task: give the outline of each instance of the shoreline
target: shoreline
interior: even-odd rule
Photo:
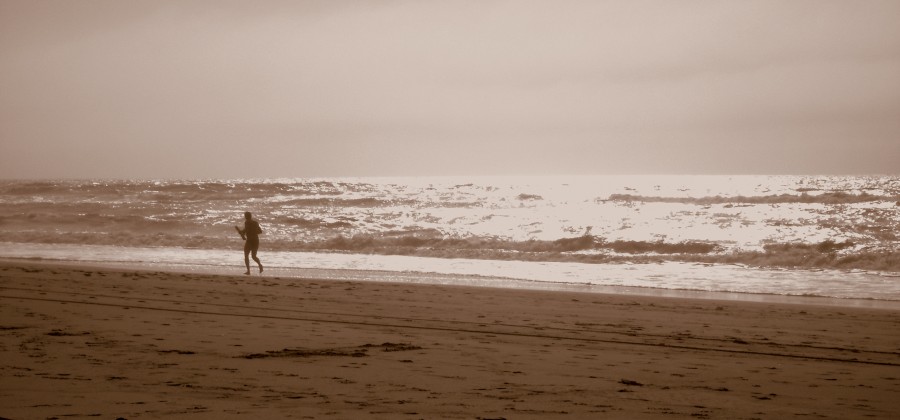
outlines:
[[[804,417],[835,418],[891,418],[900,408],[900,319],[893,310],[719,300],[382,282],[234,276],[5,262],[0,260],[0,373],[0,417],[21,418],[99,416],[107,418],[326,418],[421,419],[523,418],[734,419]]]
[[[386,270],[307,268],[292,268],[272,267],[261,277],[290,278],[299,280],[314,279],[336,281],[352,281],[432,285],[454,285],[466,287],[600,294],[686,299],[693,299],[807,305],[894,310],[900,311],[900,301],[889,300],[772,294],[759,293],[657,288],[636,286],[590,285],[546,282],[476,275],[464,275],[418,272],[401,272]],[[188,273],[221,276],[238,276],[243,267],[235,266],[233,274],[223,267],[192,264],[169,264],[126,262],[70,261],[35,258],[20,258],[0,257],[0,264],[29,264],[73,268],[157,271],[179,274]],[[251,267],[254,271],[251,277],[256,276],[255,267]]]

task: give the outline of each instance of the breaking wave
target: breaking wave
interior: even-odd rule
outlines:
[[[762,251],[733,250],[722,244],[696,241],[668,242],[658,241],[610,240],[590,235],[546,241],[542,240],[517,241],[484,237],[454,238],[443,237],[440,231],[425,230],[387,235],[364,234],[349,236],[338,235],[327,239],[302,241],[264,238],[263,251],[291,251],[352,253],[427,257],[544,262],[572,262],[596,264],[613,263],[652,263],[669,261],[811,269],[855,269],[888,272],[900,272],[900,252],[880,250],[854,250],[858,246],[851,241],[839,242],[828,240],[817,243],[774,243],[764,245]],[[239,249],[241,244],[230,237],[216,237],[170,233],[138,234],[124,231],[115,233],[73,232],[62,234],[48,232],[12,233],[4,237],[5,241],[23,243],[111,245],[129,247],[175,247],[218,250]]]

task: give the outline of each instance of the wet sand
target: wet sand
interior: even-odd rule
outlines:
[[[5,262],[0,263],[0,417],[16,419],[47,418],[116,418],[507,419],[586,418],[643,419],[895,418],[900,409],[900,311],[885,309],[444,286],[266,277],[224,276]]]

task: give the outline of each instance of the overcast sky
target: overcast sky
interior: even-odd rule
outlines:
[[[523,1],[384,1],[0,0],[0,178],[164,178],[575,174],[900,174],[900,1],[784,1]]]

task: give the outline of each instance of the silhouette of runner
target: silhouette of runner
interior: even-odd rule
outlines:
[[[250,265],[249,261],[252,252],[252,258],[258,265],[260,274],[263,272],[263,267],[260,260],[257,256],[259,245],[259,235],[263,232],[258,222],[252,219],[252,215],[250,211],[244,213],[245,219],[244,230],[236,226],[234,227],[245,241],[244,248],[244,256],[246,269],[245,275],[250,275]]]

